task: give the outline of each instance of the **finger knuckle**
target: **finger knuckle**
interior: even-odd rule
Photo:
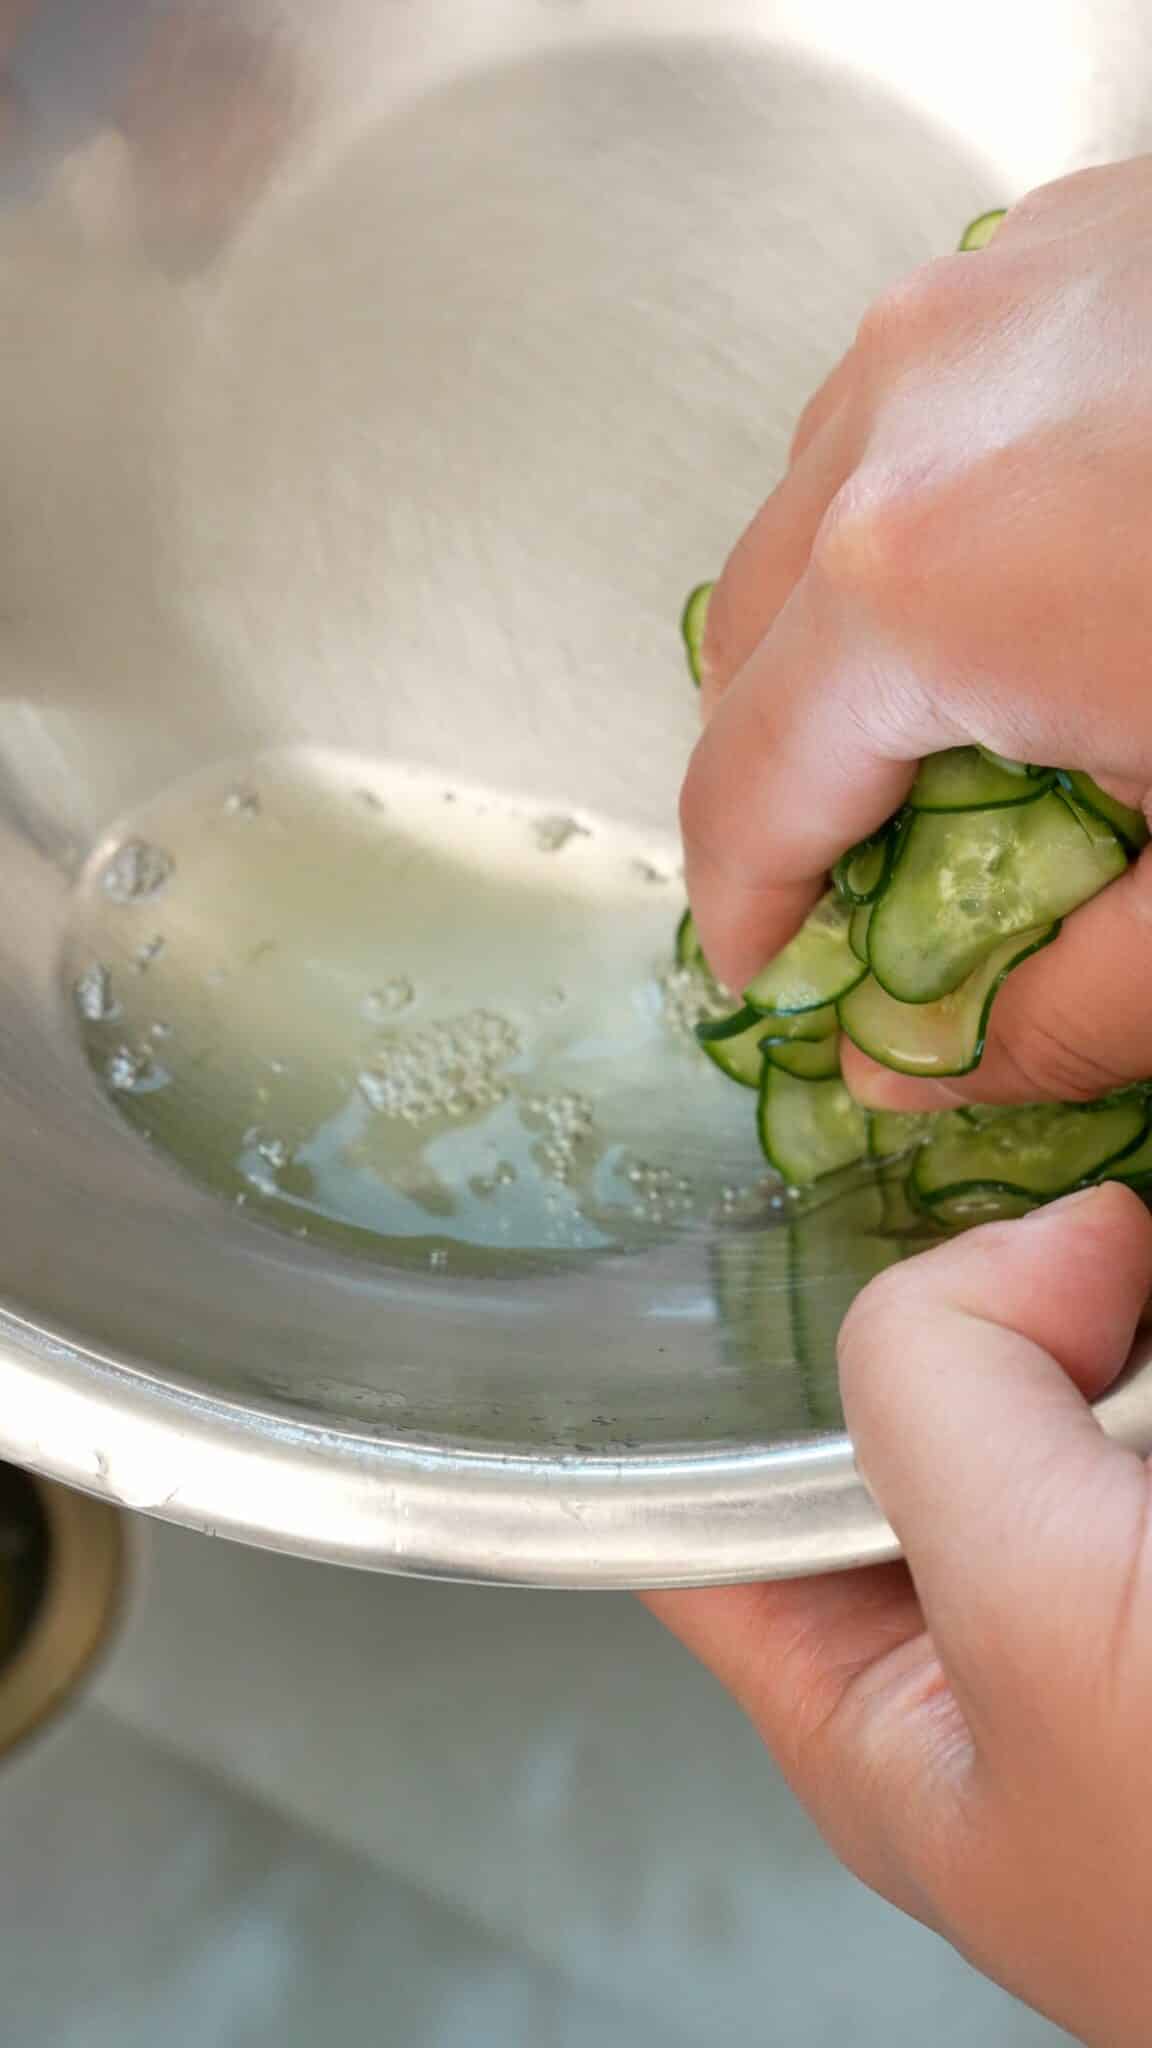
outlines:
[[[863,358],[870,364],[888,368],[901,361],[939,331],[942,324],[952,316],[956,304],[957,259],[951,255],[920,266],[884,289],[870,304],[859,323],[856,341]],[[973,281],[970,266],[965,273],[969,296]]]
[[[919,488],[864,467],[836,495],[818,531],[812,553],[812,568],[824,585],[841,598],[862,606],[873,616],[885,616],[897,600],[902,603],[923,573],[932,513],[927,497]]]
[[[1016,226],[1033,222],[1047,225],[1052,215],[1063,215],[1084,205],[1091,205],[1116,184],[1119,165],[1083,167],[1046,182],[1034,188],[1011,208],[1009,219]]]
[[[1048,1003],[1042,1011],[1032,1008],[1021,1011],[1013,1020],[1011,1029],[994,1038],[994,1049],[1010,1074],[1014,1092],[1022,1100],[1088,1101],[1122,1085],[1127,1078],[1116,1066],[1087,1043],[1084,1016],[1066,1017],[1058,1006]]]

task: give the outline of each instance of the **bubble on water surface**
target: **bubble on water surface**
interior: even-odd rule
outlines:
[[[91,1023],[114,1019],[119,1013],[119,1006],[113,996],[109,971],[102,963],[95,962],[74,983],[74,997],[79,1014]]]
[[[369,1104],[379,1114],[413,1124],[444,1116],[461,1117],[495,1105],[509,1094],[504,1070],[521,1050],[520,1035],[510,1021],[490,1011],[477,1010],[449,1023],[386,1039],[357,1078],[358,1089]]]
[[[141,1094],[153,1092],[167,1084],[170,1078],[168,1071],[157,1062],[149,1050],[121,1045],[112,1052],[105,1064],[104,1073],[108,1086],[117,1092]]]
[[[399,975],[366,994],[362,1004],[362,1013],[367,1021],[374,1023],[385,1022],[411,1006],[415,1000],[415,987],[407,976]]]
[[[115,903],[126,905],[145,900],[157,894],[165,885],[173,872],[174,864],[171,857],[164,849],[140,838],[132,838],[121,843],[110,855],[101,872],[101,886],[105,894]]]

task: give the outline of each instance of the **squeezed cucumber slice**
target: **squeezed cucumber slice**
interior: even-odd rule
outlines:
[[[1112,827],[1056,790],[1029,803],[977,812],[917,814],[903,835],[891,881],[875,908],[868,935],[870,965],[875,978],[890,995],[905,1004],[934,1003],[960,986],[1007,938],[1048,924],[1085,902],[1125,870],[1128,858]]]
[[[882,1161],[900,1157],[925,1140],[933,1119],[931,1115],[887,1110],[872,1110],[868,1118],[868,1153],[872,1159]]]
[[[1014,776],[1028,775],[1035,776],[1048,776],[1055,772],[1044,768],[1038,768],[1003,755],[982,745],[977,745],[977,752],[991,765],[1006,774]]]
[[[854,909],[849,928],[849,942],[852,950],[858,960],[865,965],[869,965],[868,935],[875,905],[867,902]]]
[[[933,1224],[948,1231],[955,1232],[992,1222],[1015,1220],[1030,1213],[1041,1204],[1039,1200],[1011,1190],[981,1188],[942,1198],[930,1206],[925,1212]]]
[[[952,1112],[938,1116],[927,1142],[916,1155],[909,1179],[914,1201],[931,1206],[977,1190],[1006,1191],[1035,1200],[1048,1200],[1081,1186],[1136,1149],[1148,1130],[1149,1106],[1142,1094],[1130,1094],[1084,1105],[1040,1104],[975,1123]]]
[[[787,1014],[761,1013],[761,1023],[765,1033],[763,1041],[766,1047],[795,1042],[815,1043],[838,1031],[838,1018],[835,1004],[829,1004],[809,1011]]]
[[[844,1169],[865,1157],[867,1142],[866,1112],[856,1103],[838,1078],[808,1082],[786,1073],[766,1060],[760,1086],[757,1123],[764,1157],[790,1184],[799,1185]]]
[[[729,1038],[749,1028],[749,1020],[755,1018],[760,1028],[762,1045],[769,1046],[797,1042],[813,1043],[824,1040],[839,1029],[836,1006],[831,1004],[814,1010],[787,1015],[761,1013],[748,1004],[728,1017],[706,1021],[696,1026],[696,1034],[702,1044],[712,1038]]]
[[[765,1021],[758,1012],[746,1007],[726,1018],[706,1021],[696,1026],[696,1036],[706,1054],[726,1076],[744,1086],[755,1088],[759,1086],[763,1062],[762,1043],[765,1033]]]
[[[681,631],[689,670],[696,687],[700,686],[702,678],[701,657],[710,599],[715,586],[713,580],[699,584],[693,589],[686,600],[681,617]]]
[[[849,935],[852,911],[834,891],[829,891],[810,913],[803,926],[745,991],[745,1001],[758,1010],[775,1015],[802,1013],[835,1002],[861,979],[866,970],[852,950]]]
[[[951,748],[924,759],[907,798],[909,809],[919,812],[963,812],[1015,806],[1034,801],[1055,782],[1055,773],[1047,770],[1043,779],[1030,777],[1024,764],[1013,764],[976,746]]]
[[[915,1206],[909,1197],[907,1164],[902,1162],[895,1165],[885,1165],[878,1170],[878,1182],[883,1204],[882,1228],[886,1236],[903,1239],[914,1238],[929,1241],[939,1234],[938,1221]]]
[[[732,1077],[758,1090],[758,1126],[765,1155],[793,1186],[814,1189],[789,1226],[792,1324],[812,1421],[839,1419],[834,1346],[840,1315],[869,1273],[846,1270],[857,1247],[882,1264],[906,1255],[931,1235],[1025,1212],[1066,1190],[1112,1177],[1152,1197],[1152,1081],[1096,1104],[964,1109],[928,1117],[862,1110],[840,1079],[840,1033],[893,1070],[928,1078],[970,1072],[982,1057],[992,1002],[1007,973],[1058,935],[1060,918],[1106,888],[1150,842],[1145,816],[1108,796],[1085,772],[1014,760],[979,744],[948,749],[922,762],[901,811],[835,863],[832,887],[793,939],[748,987],[741,1010],[697,1028],[704,1050]],[[676,962],[696,974],[713,1013],[726,998],[709,971],[687,913],[677,933]],[[696,682],[713,584],[692,591],[681,619],[687,657]],[[965,251],[986,247],[1005,216],[998,208],[971,222],[960,244]]]
[[[926,1078],[939,1078],[971,1072],[982,1056],[992,1002],[1006,975],[1025,958],[1050,942],[1057,935],[1058,923],[1045,928],[1014,935],[992,950],[962,985],[934,1003],[904,1003],[891,996],[872,975],[838,1003],[841,1029],[864,1053],[893,1070]]]
[[[1005,216],[1007,209],[999,208],[986,211],[968,224],[958,245],[959,252],[968,252],[983,249],[992,240]]]
[[[758,1028],[763,1036],[765,1029],[764,1020],[760,1013],[750,1006],[745,1005],[735,1012],[722,1017],[705,1019],[695,1026],[695,1034],[699,1042],[706,1047],[709,1043],[724,1042],[745,1035],[750,1029]]]
[[[1152,1125],[1135,1149],[1110,1164],[1103,1178],[1120,1181],[1144,1191],[1152,1184]]]
[[[1139,853],[1149,841],[1149,829],[1143,813],[1121,803],[1106,792],[1088,775],[1078,771],[1057,771],[1057,779],[1061,787],[1070,794],[1080,808],[1089,812],[1112,826],[1126,846],[1134,853]]]
[[[711,971],[705,958],[694,923],[691,911],[686,909],[677,926],[674,949],[676,964],[682,968],[698,972],[711,978]]]
[[[886,882],[895,852],[896,829],[893,825],[853,848],[838,861],[833,871],[834,886],[844,902],[854,908],[870,905],[880,894]]]
[[[825,1038],[815,1041],[796,1040],[764,1044],[764,1057],[783,1072],[807,1081],[822,1081],[840,1074],[839,1031],[834,1031]],[[765,1020],[761,1016],[759,1023],[762,1033]]]

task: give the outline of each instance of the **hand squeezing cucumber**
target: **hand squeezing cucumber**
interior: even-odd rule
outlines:
[[[1007,973],[1058,935],[1061,919],[1114,881],[1149,841],[1146,821],[1075,769],[1035,767],[969,745],[925,759],[902,808],[882,829],[838,861],[830,887],[791,942],[754,978],[737,1013],[698,1027],[704,1049],[725,1074],[758,1091],[758,1130],[766,1159],[795,1187],[869,1161],[881,1184],[891,1228],[900,1234],[931,1223],[944,1229],[1014,1214],[1099,1179],[1115,1178],[1152,1193],[1152,1080],[1096,1103],[950,1112],[912,1117],[869,1113],[854,1102],[840,1079],[839,1034],[894,1071],[933,1078],[970,1072],[981,1059],[991,1007]],[[689,666],[697,683],[711,584],[692,592],[681,619]],[[677,935],[677,963],[709,976],[689,915]],[[992,239],[1003,213],[982,214],[965,232],[960,249],[980,250]]]

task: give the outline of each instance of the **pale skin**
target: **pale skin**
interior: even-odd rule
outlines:
[[[977,1967],[1095,2048],[1145,2048],[1152,2035],[1152,1743],[1152,1488],[1146,1463],[1104,1437],[1087,1403],[1120,1369],[1152,1280],[1152,1221],[1135,1195],[1113,1184],[1011,1224],[992,1225],[893,1269],[863,1294],[846,1322],[840,1355],[847,1419],[864,1470],[911,1563],[790,1583],[645,1595],[650,1606],[736,1695],[837,1854],[866,1884],[946,1937]]]
[[[1152,1556],[1147,1465],[1106,1440],[1087,1405],[1121,1369],[1152,1286],[1152,1221],[1133,1194],[1108,1186],[1014,1224],[991,1226],[893,1269],[861,1296],[840,1339],[846,1413],[861,1464],[910,1564],[785,1585],[648,1595],[651,1606],[732,1688],[838,1853],[867,1883],[950,1938],[976,1965],[1089,2043],[1118,2048],[1152,2039],[1152,1744]],[[1131,804],[1152,800],[1152,158],[1060,180],[1015,207],[989,250],[932,264],[881,302],[800,422],[787,475],[734,550],[714,595],[705,650],[705,728],[686,781],[682,814],[691,898],[706,952],[720,977],[738,987],[793,932],[836,856],[894,810],[923,754],[973,741],[1018,758],[1083,768]],[[1152,1072],[1152,852],[1005,984],[978,1073],[950,1084],[911,1083],[851,1056],[849,1084],[870,1103],[929,1108],[960,1100],[1084,1099]]]

